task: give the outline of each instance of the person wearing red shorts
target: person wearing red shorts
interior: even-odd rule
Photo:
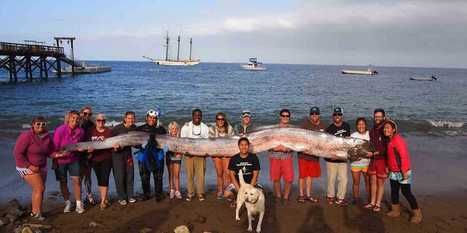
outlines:
[[[382,109],[374,109],[374,127],[370,131],[370,143],[374,146],[374,150],[367,155],[371,157],[369,166],[368,170],[368,174],[370,177],[371,201],[364,208],[371,209],[376,212],[381,211],[381,202],[383,198],[384,192],[384,184],[386,179],[388,175],[388,171],[386,157],[387,140],[383,133],[383,123],[385,120],[385,111]]]
[[[298,153],[299,182],[299,196],[297,200],[300,203],[304,203],[305,201],[309,201],[313,203],[317,203],[318,199],[312,196],[312,179],[317,178],[321,176],[321,170],[319,161],[319,157],[313,155],[302,153]],[[320,116],[320,110],[317,106],[310,108],[310,115],[302,122],[301,128],[314,131],[319,131],[324,132],[325,126],[321,123]],[[306,191],[306,197],[304,196]]]
[[[269,150],[270,166],[270,179],[272,180],[274,189],[274,194],[277,199],[281,199],[288,200],[292,186],[293,179],[294,175],[292,155],[292,150],[281,145]],[[280,112],[280,118],[279,127],[288,127],[291,114],[288,109],[282,109]],[[281,178],[283,178],[285,183],[284,187],[284,191],[282,195],[281,188]]]

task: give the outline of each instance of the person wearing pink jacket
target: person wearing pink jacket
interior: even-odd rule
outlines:
[[[17,172],[28,184],[32,189],[32,209],[31,216],[36,219],[41,220],[45,220],[41,213],[42,209],[43,194],[45,189],[45,185],[47,174],[47,157],[50,156],[54,149],[54,145],[51,137],[46,128],[46,121],[44,117],[38,116],[32,120],[32,126],[30,130],[21,133],[16,142],[13,153],[15,158]]]
[[[65,201],[64,213],[68,213],[71,212],[71,208],[70,193],[67,184],[68,173],[71,177],[74,194],[76,201],[76,212],[81,214],[85,211],[81,199],[80,170],[79,158],[76,153],[70,152],[63,152],[63,148],[67,145],[77,143],[83,141],[85,137],[85,133],[82,128],[78,127],[79,113],[76,111],[70,111],[67,115],[64,124],[56,128],[53,139],[55,148],[55,152],[53,156],[56,160],[58,165],[56,169],[56,173],[57,179],[60,183],[60,189]]]
[[[399,192],[400,190],[409,203],[412,210],[412,215],[410,220],[412,223],[419,224],[422,220],[422,214],[415,198],[411,191],[412,175],[409,150],[403,137],[398,132],[396,123],[390,120],[386,120],[383,126],[383,130],[384,134],[389,140],[387,147],[387,162],[389,170],[389,175],[391,191],[392,210],[386,214],[390,217],[399,217],[400,215]]]

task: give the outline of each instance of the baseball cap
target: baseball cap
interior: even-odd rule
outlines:
[[[314,106],[314,108],[313,106],[310,110],[310,115],[313,114],[315,114],[320,115],[320,111],[319,107]]]
[[[333,113],[334,114],[340,114],[338,113],[343,114],[343,109],[340,107],[335,107]]]
[[[248,110],[243,110],[241,114],[241,118],[247,117],[251,117],[251,112]]]
[[[148,116],[155,117],[159,117],[160,115],[160,109],[158,108],[154,109],[151,109],[147,111],[146,115]]]

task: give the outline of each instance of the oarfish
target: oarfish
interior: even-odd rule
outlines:
[[[313,131],[297,128],[279,128],[269,128],[251,133],[246,136],[250,142],[250,152],[257,153],[266,151],[280,145],[282,145],[294,151],[300,152],[326,158],[330,158],[344,160],[350,159],[355,160],[366,156],[369,149],[369,143],[365,140],[354,138],[343,138],[334,136],[326,133]],[[225,156],[229,157],[239,153],[238,144],[239,137],[196,139],[171,137],[167,135],[156,135],[157,147],[167,149],[175,152],[199,156]],[[83,142],[68,146],[66,150],[74,150],[85,149],[89,147],[96,149],[103,149],[110,148],[115,144],[122,146],[130,146],[146,144],[149,137],[148,133],[140,132],[129,132],[131,133],[121,135],[107,139],[101,142]]]

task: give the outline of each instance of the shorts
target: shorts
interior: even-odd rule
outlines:
[[[294,177],[293,161],[292,157],[288,157],[290,158],[281,159],[275,158],[270,158],[270,179],[273,181],[280,181],[281,177],[287,182],[292,182]]]
[[[351,166],[351,171],[354,172],[360,172],[367,173],[368,171],[368,166]]]
[[[298,160],[299,176],[300,179],[308,177],[316,178],[321,176],[321,172],[319,160],[308,160],[299,158]]]
[[[99,161],[93,161],[91,162],[91,166],[95,173],[98,182],[98,186],[107,187],[108,187],[110,174],[112,167],[112,159],[105,159],[107,160]]]
[[[387,167],[385,159],[372,159],[370,162],[368,169],[368,174],[371,175],[375,175],[379,178],[387,178],[388,176],[386,169]]]
[[[23,177],[34,174],[29,168],[24,168],[16,167],[16,170],[18,174],[21,178],[25,178]],[[40,174],[42,178],[47,177],[47,168],[45,167],[41,168],[40,169]]]
[[[80,175],[80,167],[79,160],[78,160],[68,164],[58,164],[58,166],[55,170],[55,172],[57,180],[62,181],[66,181],[67,179],[68,172],[71,177],[79,177]]]
[[[389,175],[389,179],[391,180],[396,181],[400,184],[410,184],[412,183],[412,179],[413,175],[411,170],[409,170],[408,173],[408,179],[404,180],[401,172],[390,172]]]

